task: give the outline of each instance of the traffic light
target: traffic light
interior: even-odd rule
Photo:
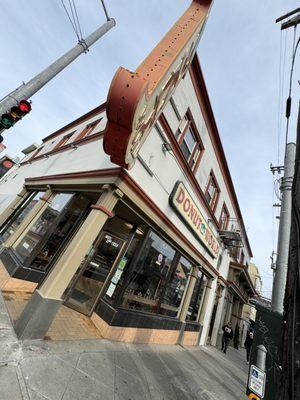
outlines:
[[[31,104],[26,100],[21,100],[18,104],[18,105],[13,107],[6,113],[1,116],[0,121],[0,128],[7,129],[11,128],[11,127],[25,115],[29,113],[31,110]]]
[[[3,156],[5,157],[0,158],[0,178],[11,168],[13,167],[15,163],[14,162],[12,159],[7,156]]]

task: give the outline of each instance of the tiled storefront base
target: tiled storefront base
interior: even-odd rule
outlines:
[[[57,313],[55,318],[45,336],[45,339],[52,340],[67,340],[90,339],[102,338],[100,333],[91,320],[91,319],[65,306],[61,306]],[[10,316],[14,324],[19,317],[31,295],[29,295],[23,292],[2,291],[3,297]]]
[[[115,341],[120,341],[130,343],[169,344],[177,344],[179,337],[179,330],[150,329],[112,326],[108,325],[100,316],[95,313],[90,318],[80,313],[65,306],[61,306],[55,318],[45,336],[45,339],[54,340],[67,340],[105,338]],[[13,322],[17,320],[22,312],[26,304],[31,297],[37,285],[36,283],[26,281],[10,277],[2,263],[0,263],[0,286],[8,311]],[[193,346],[197,345],[199,332],[184,332],[181,344],[188,346]]]
[[[25,292],[29,294],[33,293],[37,285],[37,283],[26,281],[20,279],[12,278],[9,274],[4,266],[0,260],[0,289],[3,291],[21,292]]]
[[[109,339],[115,341],[120,341],[128,343],[137,343],[160,344],[177,344],[179,337],[179,331],[175,330],[153,329],[136,328],[124,327],[110,326],[99,316],[95,313],[93,313],[91,318],[95,325],[99,330],[104,338]],[[199,332],[184,332],[183,338],[182,345],[193,346],[197,344]]]
[[[87,317],[69,308],[62,306],[59,310],[44,339],[55,340],[90,339],[101,338],[102,336],[91,320]],[[37,285],[36,283],[13,278],[12,279],[1,262],[0,267],[0,288],[7,308],[12,321],[14,324],[21,314],[25,306],[32,295]]]
[[[189,346],[194,346],[198,345],[199,332],[184,332],[182,343],[182,345]]]

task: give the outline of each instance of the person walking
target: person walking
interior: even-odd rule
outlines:
[[[226,355],[227,348],[230,341],[233,337],[233,330],[229,321],[227,324],[223,326],[222,331],[223,329],[222,344],[222,350]]]
[[[254,333],[252,329],[250,329],[247,333],[244,345],[246,349],[246,356],[247,364],[249,364],[250,359],[250,355],[253,342]]]

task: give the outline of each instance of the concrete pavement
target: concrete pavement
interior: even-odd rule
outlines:
[[[212,347],[186,348],[179,346],[147,345],[137,345],[118,343],[100,339],[73,341],[29,341],[19,342],[15,336],[2,297],[0,295],[0,400],[136,400],[142,399],[153,400],[189,400],[193,399],[208,400],[239,400],[247,398],[244,393],[248,367],[245,362],[244,353],[230,348],[227,355]]]

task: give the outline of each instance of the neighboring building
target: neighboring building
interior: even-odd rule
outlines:
[[[240,342],[243,347],[246,338],[246,334],[250,327],[255,328],[256,312],[255,306],[245,305],[243,311],[241,325],[241,338]],[[259,269],[254,263],[250,263],[248,269],[249,274],[257,295],[260,295],[262,287],[262,280],[260,274]]]
[[[1,261],[0,284],[22,284],[34,294],[16,324],[16,331],[21,338],[36,338],[44,336],[62,303],[90,317],[104,337],[128,342],[201,344],[210,343],[215,344],[223,322],[230,320],[237,326],[242,314],[243,305],[256,293],[247,269],[252,255],[239,206],[197,56],[195,56],[172,96],[164,105],[163,111],[140,150],[135,164],[129,171],[112,163],[103,150],[103,136],[111,103],[103,104],[45,138],[41,146],[26,156],[13,174],[9,174],[0,185],[1,232],[4,243],[0,257]],[[113,146],[121,144],[116,139]]]

